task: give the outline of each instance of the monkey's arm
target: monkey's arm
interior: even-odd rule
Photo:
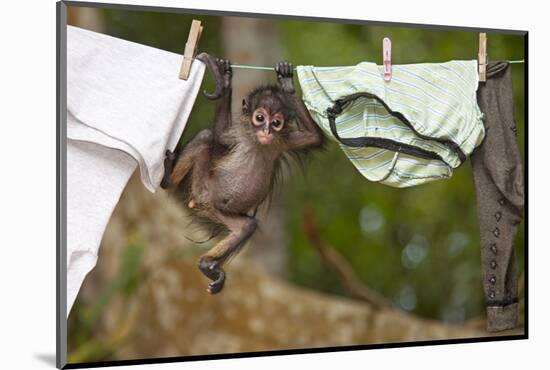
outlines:
[[[217,58],[206,53],[201,53],[196,58],[204,62],[212,74],[216,84],[216,89],[214,93],[210,94],[205,91],[204,94],[211,100],[217,99],[214,130],[214,142],[228,145],[223,135],[232,124],[231,109],[231,105],[232,89],[231,85],[232,75],[232,71],[230,63],[228,60]]]
[[[275,68],[280,86],[287,95],[296,113],[298,121],[303,131],[295,131],[290,134],[287,143],[290,150],[298,150],[308,148],[315,148],[323,145],[324,137],[320,129],[314,121],[301,98],[296,95],[293,82],[293,68],[291,64],[286,62],[282,62],[277,64]]]

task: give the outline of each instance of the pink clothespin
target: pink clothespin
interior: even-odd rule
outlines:
[[[391,79],[392,74],[391,63],[391,40],[387,37],[386,36],[383,40],[383,56],[384,76],[384,80],[386,81],[390,81]]]

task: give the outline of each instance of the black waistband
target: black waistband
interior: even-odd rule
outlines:
[[[345,138],[340,137],[337,131],[335,121],[336,117],[341,114],[344,108],[350,103],[361,97],[374,99],[383,105],[389,114],[397,118],[408,127],[419,137],[423,139],[436,141],[445,145],[454,152],[459,157],[461,165],[466,160],[466,156],[458,144],[451,140],[427,136],[419,133],[402,113],[391,110],[387,104],[382,99],[375,95],[365,92],[355,93],[339,99],[335,101],[334,105],[326,110],[332,134],[338,141],[347,146],[354,147],[376,147],[393,151],[400,152],[424,159],[434,159],[442,161],[446,163],[439,154],[410,144],[401,143],[390,139],[375,137],[367,137]]]

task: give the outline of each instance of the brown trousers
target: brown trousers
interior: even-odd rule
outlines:
[[[523,218],[524,198],[524,179],[522,163],[517,143],[511,71],[509,64],[505,62],[495,62],[487,65],[487,81],[479,85],[477,98],[479,106],[485,117],[486,138],[471,156],[472,165],[476,191],[481,244],[482,272],[483,285],[487,306],[487,331],[497,331],[511,329],[517,326],[518,316],[518,287],[516,263],[513,246],[519,224]]]

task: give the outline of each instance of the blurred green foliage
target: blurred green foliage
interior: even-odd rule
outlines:
[[[322,237],[348,259],[364,282],[393,301],[395,305],[423,316],[456,323],[484,314],[484,302],[482,294],[479,236],[473,180],[469,161],[456,171],[452,179],[406,189],[396,189],[370,182],[360,175],[332,141],[325,152],[314,155],[307,163],[305,176],[292,176],[285,188],[284,202],[287,211],[290,246],[290,279],[299,284],[319,290],[342,295],[346,293],[335,274],[323,264],[304,236],[303,227],[303,209],[307,204],[315,208]],[[281,57],[295,64],[334,65],[352,65],[365,60],[381,63],[383,37],[391,37],[393,45],[393,63],[401,64],[477,58],[478,34],[471,32],[389,26],[376,26],[296,20],[274,20],[281,34],[284,53]],[[183,53],[186,36],[192,19],[200,19],[206,26],[200,42],[200,50],[223,56],[220,33],[220,17],[133,11],[107,10],[103,12],[107,34],[178,53]],[[488,53],[490,60],[516,60],[524,58],[524,36],[489,33],[488,38]],[[182,140],[187,141],[199,130],[212,125],[214,113],[213,103],[199,94]],[[524,64],[515,64],[513,68],[518,139],[522,154],[524,150]],[[520,274],[524,264],[524,229],[522,224],[516,245]],[[211,91],[214,85],[208,76],[204,87]],[[95,317],[96,306],[87,314]],[[98,305],[110,295],[107,290]],[[131,287],[119,281],[117,287]]]

